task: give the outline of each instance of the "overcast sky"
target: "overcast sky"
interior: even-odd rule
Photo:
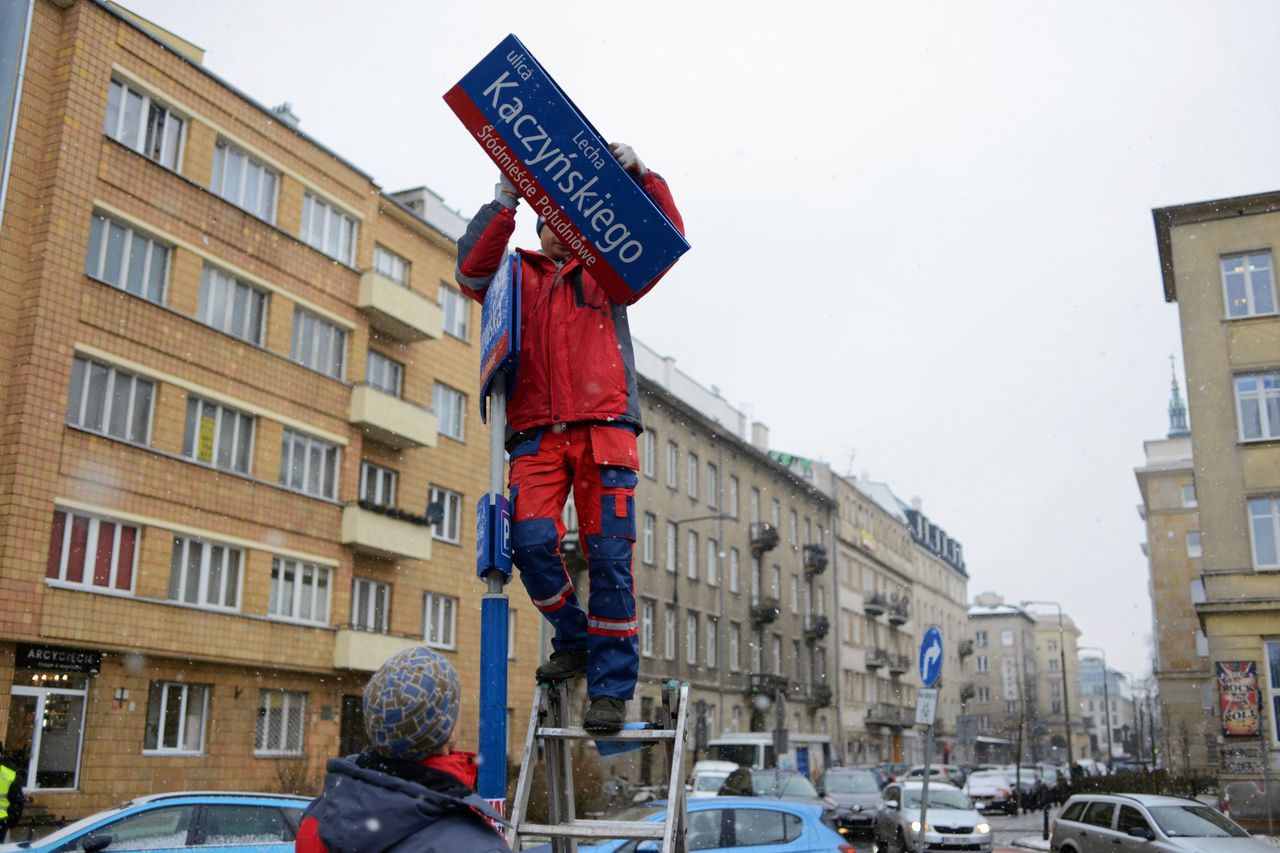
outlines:
[[[1273,2],[840,2],[458,3],[314,0],[127,0],[126,6],[204,47],[207,68],[267,106],[290,101],[305,131],[394,190],[426,183],[467,215],[490,197],[497,172],[441,100],[442,94],[509,32],[517,34],[608,140],[629,142],[671,185],[694,249],[631,313],[634,334],[770,426],[773,446],[886,482],[966,546],[970,598],[982,591],[1059,601],[1084,631],[1081,643],[1105,647],[1112,667],[1142,675],[1150,670],[1151,615],[1134,467],[1143,461],[1142,441],[1166,433],[1171,353],[1180,354],[1176,308],[1163,301],[1151,215],[1153,207],[1279,189],[1277,82],[1280,78],[1280,4]],[[522,209],[519,244],[533,246],[532,215]]]

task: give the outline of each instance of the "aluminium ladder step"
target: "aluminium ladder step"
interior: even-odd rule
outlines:
[[[677,734],[675,729],[624,729],[615,733],[591,733],[580,727],[538,727],[536,733],[538,737],[575,740],[626,741],[657,742],[676,739]]]
[[[552,837],[643,840],[664,839],[665,822],[646,822],[576,819],[559,824],[538,824],[526,823],[521,825],[518,830],[520,834],[534,834]]]

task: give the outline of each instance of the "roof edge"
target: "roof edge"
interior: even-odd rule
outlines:
[[[1165,301],[1177,302],[1176,288],[1171,251],[1171,232],[1173,227],[1184,225],[1280,211],[1280,191],[1270,191],[1261,193],[1195,202],[1152,209]]]

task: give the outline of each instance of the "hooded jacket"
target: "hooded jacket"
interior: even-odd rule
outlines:
[[[518,249],[521,265],[521,348],[515,386],[507,401],[508,437],[523,430],[560,423],[587,422],[624,423],[642,429],[633,350],[627,316],[627,306],[613,301],[574,257],[560,266],[542,253]],[[458,244],[457,282],[470,297],[482,302],[487,288],[502,259],[515,226],[515,211],[494,201],[480,208]],[[665,181],[651,170],[638,180],[644,189],[683,234],[683,223]]]
[[[460,777],[473,778],[475,767],[472,754],[455,752],[446,757],[427,759],[427,764],[385,758],[369,749],[359,755],[329,760],[323,794],[307,807],[297,834],[295,850],[301,853],[459,853],[510,853],[510,849],[488,819],[498,817]]]

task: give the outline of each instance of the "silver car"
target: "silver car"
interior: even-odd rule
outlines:
[[[923,835],[923,848],[928,851],[972,851],[976,853],[989,853],[992,849],[991,827],[978,812],[967,795],[953,785],[930,781],[927,813],[923,826],[920,819],[923,782],[893,782],[882,791],[883,806],[876,816],[874,835],[878,847],[891,853],[909,853],[917,848],[919,838]]]
[[[1192,799],[1142,794],[1089,794],[1072,796],[1051,828],[1050,846],[1053,853],[1275,853],[1275,847],[1260,839],[1256,839],[1216,809]]]

